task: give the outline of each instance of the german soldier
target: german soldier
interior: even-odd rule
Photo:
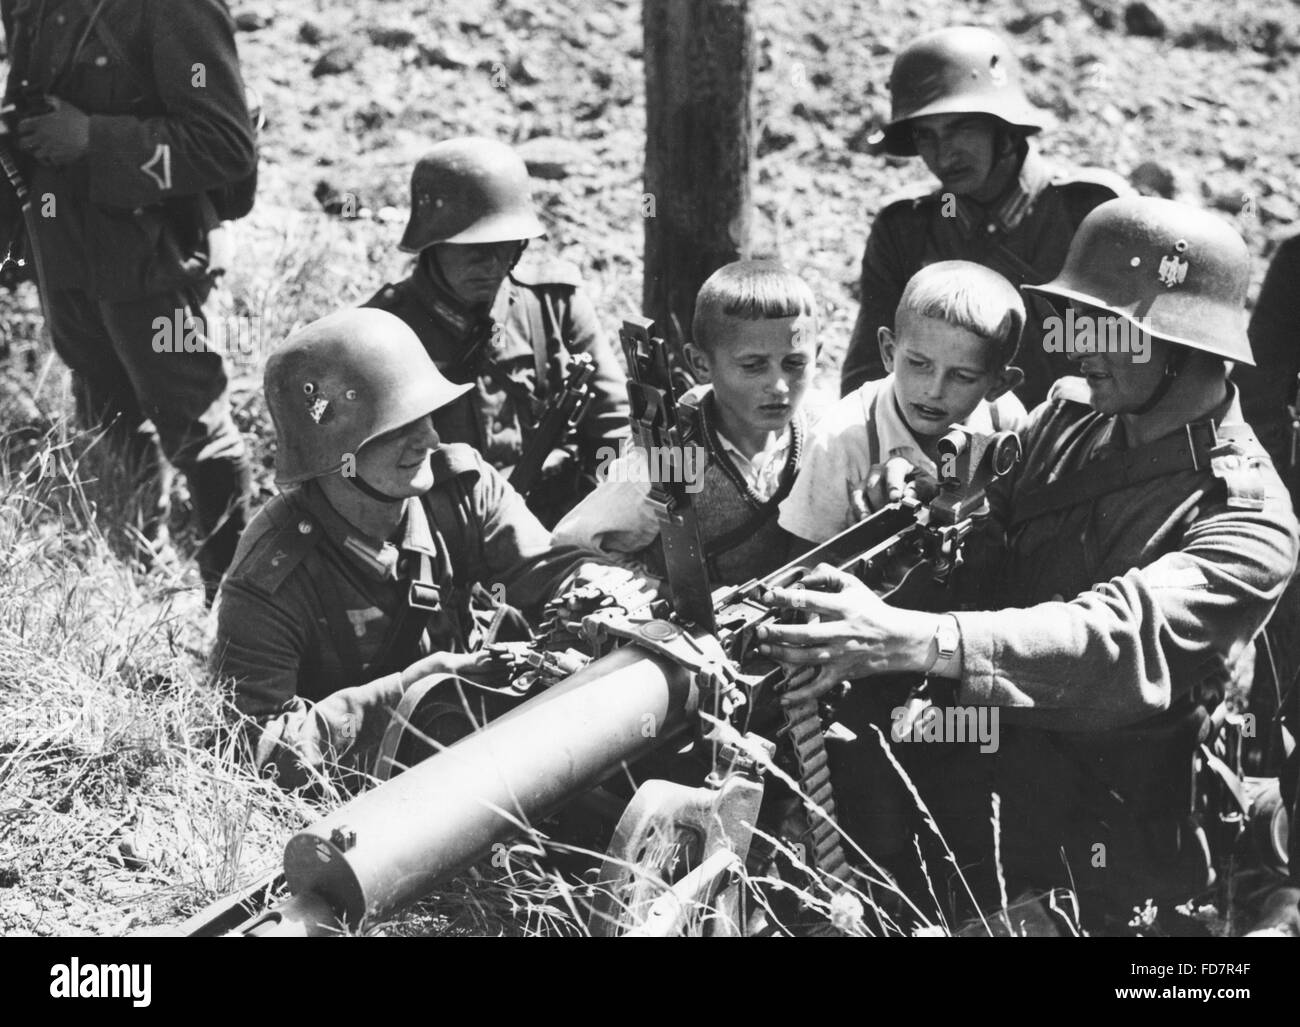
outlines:
[[[230,416],[223,356],[201,344],[158,348],[156,340],[203,336],[203,303],[222,267],[214,257],[220,220],[213,196],[254,174],[255,150],[230,15],[220,0],[188,0],[143,4],[84,4],[70,0],[3,0],[1,8],[12,61],[5,99],[17,128],[23,176],[35,203],[43,305],[55,348],[73,372],[78,418],[85,427],[108,423],[126,451],[125,464],[140,476],[128,486],[144,485],[157,473],[157,443],[140,429],[151,420],[168,461],[185,472],[204,542],[198,558],[209,599],[231,557],[245,518],[250,486],[246,447]],[[150,529],[163,523],[165,494]]]
[[[1083,377],[1063,379],[1030,417],[1021,464],[990,490],[991,523],[1004,533],[1005,548],[993,586],[974,596],[985,612],[925,613],[889,608],[855,580],[825,568],[799,593],[778,590],[773,601],[819,613],[821,624],[766,628],[768,651],[794,667],[817,667],[816,677],[792,692],[790,702],[818,694],[841,680],[892,671],[921,672],[955,682],[954,706],[991,706],[1001,713],[1000,743],[993,759],[953,746],[928,746],[923,757],[947,765],[929,793],[937,817],[992,865],[991,793],[1001,795],[1001,862],[1010,883],[1042,887],[1074,884],[1087,926],[1119,929],[1147,898],[1163,907],[1196,894],[1212,880],[1205,832],[1214,826],[1197,808],[1192,765],[1229,685],[1249,678],[1252,640],[1273,611],[1296,563],[1297,525],[1282,481],[1244,420],[1224,362],[1252,363],[1243,310],[1251,263],[1244,242],[1227,224],[1205,212],[1166,200],[1142,197],[1109,201],[1085,218],[1058,278],[1031,291],[1071,306],[1080,319],[1123,324],[1146,337],[1142,347],[1074,347]],[[889,466],[885,488],[905,469]]]
[[[273,354],[264,372],[267,401],[277,431],[276,482],[284,488],[250,522],[221,591],[214,669],[221,678],[233,681],[237,708],[259,723],[256,761],[288,788],[312,781],[335,760],[359,761],[377,743],[406,688],[430,674],[451,674],[491,683],[500,673],[486,654],[471,651],[479,638],[470,604],[478,585],[519,608],[538,607],[583,558],[578,548],[551,548],[549,535],[496,470],[466,444],[443,445],[430,417],[465,395],[473,385],[449,383],[435,367],[412,331],[396,317],[381,310],[357,309],[335,313],[301,330]]]
[[[399,283],[387,285],[365,305],[396,313],[414,330],[437,366],[451,381],[470,385],[464,396],[437,413],[436,424],[441,438],[474,446],[493,467],[509,471],[533,436],[544,402],[560,388],[575,354],[588,353],[595,361],[594,397],[577,430],[577,453],[553,452],[542,483],[530,497],[530,505],[549,527],[585,492],[579,478],[591,479],[604,447],[612,455],[628,429],[625,378],[599,326],[576,269],[563,261],[519,263],[529,242],[545,231],[534,212],[526,166],[508,145],[484,138],[459,138],[438,143],[416,164],[411,181],[411,215],[399,249],[419,255],[414,273]]]
[[[1128,191],[1119,176],[1092,168],[1067,172],[1047,165],[1031,138],[1047,125],[1050,115],[1030,104],[1021,87],[1018,62],[1002,38],[985,28],[955,27],[929,33],[911,42],[895,59],[889,84],[892,96],[891,119],[876,140],[886,154],[919,157],[940,182],[938,190],[919,189],[882,207],[872,227],[862,261],[860,312],[842,366],[842,395],[885,374],[878,346],[879,328],[893,328],[894,312],[907,281],[924,265],[957,258],[989,266],[1016,285],[1044,283],[1060,270],[1076,227],[1095,206]],[[1051,361],[1041,345],[1043,312],[1031,309],[1018,359],[1026,377],[1016,393],[1029,409],[1044,398],[1052,381],[1067,371],[1065,361]]]

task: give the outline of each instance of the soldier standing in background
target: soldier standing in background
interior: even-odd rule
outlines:
[[[578,429],[577,452],[558,450],[548,460],[542,483],[529,498],[530,506],[549,527],[588,490],[603,447],[615,451],[629,429],[625,377],[601,330],[576,268],[562,261],[519,264],[528,242],[546,231],[533,210],[527,168],[507,145],[486,138],[460,138],[437,143],[416,165],[411,182],[411,216],[399,249],[420,255],[412,276],[385,287],[366,304],[395,313],[415,331],[439,370],[453,382],[474,386],[462,399],[439,411],[434,422],[443,440],[473,445],[491,465],[506,472],[516,464],[536,428],[545,401],[561,387],[574,354],[589,353],[595,363],[594,398]]]
[[[1050,115],[1030,104],[1020,85],[1018,63],[1003,39],[984,28],[954,27],[926,34],[909,44],[896,58],[889,83],[892,99],[891,118],[879,140],[886,154],[919,157],[941,183],[936,191],[921,190],[885,205],[875,220],[863,255],[860,311],[842,367],[841,394],[885,375],[877,341],[879,327],[893,328],[894,313],[906,283],[922,266],[942,260],[963,259],[990,267],[1018,286],[1042,284],[1059,272],[1075,229],[1092,208],[1129,190],[1118,176],[1091,168],[1066,173],[1048,166],[1030,138],[1047,125]],[[1032,304],[1017,362],[1026,376],[1016,394],[1029,409],[1044,399],[1052,381],[1069,371],[1064,356],[1052,361],[1042,346],[1042,317],[1051,310]]]
[[[158,488],[158,442],[169,461],[185,473],[203,541],[197,557],[209,600],[232,556],[247,513],[250,479],[246,447],[230,416],[224,360],[218,352],[157,350],[161,324],[171,325],[166,337],[202,336],[203,303],[223,268],[216,256],[225,190],[252,177],[257,161],[230,16],[223,0],[171,0],[149,3],[114,0],[0,0],[12,64],[5,95],[9,123],[18,136],[19,164],[36,209],[42,302],[55,349],[72,371],[78,421],[83,427],[107,426],[129,488]],[[155,510],[143,510],[140,530],[156,544],[166,535],[166,486]],[[147,420],[156,428],[157,439],[141,430]]]

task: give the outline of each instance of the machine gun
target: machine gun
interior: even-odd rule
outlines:
[[[589,354],[579,353],[572,356],[567,375],[561,389],[549,399],[538,422],[536,430],[510,475],[509,483],[522,496],[527,498],[539,480],[546,460],[552,451],[563,443],[570,432],[577,427],[589,408],[593,395],[591,382],[595,374],[594,360]]]
[[[1013,465],[1020,445],[1012,432],[984,439],[956,429],[941,441],[939,494],[927,504],[911,496],[883,507],[858,524],[764,577],[710,595],[706,628],[691,616],[689,595],[672,582],[675,609],[651,608],[649,616],[633,616],[613,602],[579,615],[554,617],[550,632],[564,656],[520,659],[525,684],[508,695],[449,678],[428,679],[407,692],[381,749],[381,763],[400,772],[293,837],[285,848],[284,881],[292,897],[262,911],[267,881],[216,904],[181,926],[184,935],[316,935],[382,921],[510,838],[606,782],[633,774],[640,783],[615,828],[589,908],[589,927],[595,934],[680,933],[696,924],[713,934],[744,934],[755,927],[746,902],[746,872],[805,868],[830,886],[849,877],[834,816],[821,711],[815,702],[787,712],[777,702],[786,674],[756,649],[756,630],[779,615],[762,602],[767,589],[793,586],[811,569],[826,563],[859,577],[890,602],[938,603],[960,560],[962,543],[981,520],[986,485]],[[632,410],[667,433],[674,428],[657,385],[644,379],[650,402]],[[655,777],[670,756],[675,777],[702,770],[703,784],[694,787]],[[641,322],[634,337],[654,351],[656,339]],[[575,638],[590,646],[590,657],[576,652]],[[663,516],[682,513],[665,501]],[[675,756],[689,742],[690,756]]]
[[[37,217],[29,187],[22,173],[15,142],[20,112],[13,106],[0,109],[0,168],[7,184],[0,187],[12,190],[12,203],[19,215],[18,220],[4,226],[6,238],[0,239],[0,283],[9,288],[26,278],[33,278],[37,283],[42,306],[47,300],[37,229]],[[37,104],[34,100],[22,114],[39,113],[43,98]]]

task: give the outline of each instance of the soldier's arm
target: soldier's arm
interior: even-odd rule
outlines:
[[[626,377],[604,332],[600,327],[595,310],[583,289],[577,288],[573,293],[564,313],[562,329],[568,348],[574,352],[588,352],[594,359],[595,374],[592,380],[592,402],[578,429],[586,462],[594,464],[600,457],[599,451],[602,446],[611,446],[616,453],[619,439],[629,434]]]
[[[536,518],[519,495],[497,471],[480,460],[479,473],[472,486],[471,507],[481,526],[482,548],[481,563],[470,570],[471,577],[490,588],[498,584],[504,586],[508,603],[528,613],[535,611],[553,595],[580,564],[592,558],[592,553],[573,546],[552,546],[550,533]]]
[[[963,664],[961,702],[1010,707],[1016,720],[1046,728],[1092,730],[1124,725],[1167,709],[1181,690],[1198,683],[1223,685],[1276,604],[1296,563],[1298,527],[1274,479],[1265,511],[1230,509],[1224,500],[1208,508],[1186,533],[1182,547],[1147,566],[1099,584],[1071,600],[1039,604],[1031,608],[956,614],[961,629]]]
[[[883,326],[892,328],[898,302],[911,272],[903,264],[905,258],[890,221],[883,213],[874,224],[865,249],[862,263],[860,308],[841,370],[841,395],[846,395],[866,382],[883,378],[885,373],[878,342],[878,329]]]
[[[1249,328],[1250,344],[1257,366],[1236,365],[1232,377],[1240,389],[1243,414],[1280,470],[1289,467],[1291,424],[1286,407],[1295,400],[1297,376],[1300,371],[1300,236],[1282,244],[1269,267]]]
[[[142,71],[152,75],[165,113],[159,116],[91,115],[88,163],[91,201],[110,207],[135,208],[175,197],[196,194],[245,177],[254,171],[256,157],[234,38],[234,25],[224,5],[216,0],[150,0],[144,18],[150,34],[151,68]]]
[[[609,464],[599,485],[575,507],[564,516],[554,529],[552,539],[556,544],[573,545],[610,554],[638,553],[652,543],[659,534],[658,519],[649,501],[650,483],[649,467],[643,449],[635,448]]]

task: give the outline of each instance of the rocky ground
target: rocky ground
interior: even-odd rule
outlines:
[[[241,256],[224,302],[254,321],[257,345],[237,362],[233,391],[239,418],[270,466],[259,376],[266,352],[294,326],[368,296],[407,265],[395,246],[404,220],[410,167],[430,141],[473,132],[516,143],[532,169],[550,251],[580,265],[607,328],[638,311],[641,292],[643,109],[639,2],[362,0],[349,6],[315,0],[235,1],[246,78],[264,97],[259,205],[240,226]],[[855,309],[857,266],[872,216],[887,195],[926,179],[920,163],[872,156],[865,140],[887,111],[885,80],[898,47],[921,31],[963,21],[1005,31],[1025,64],[1030,96],[1058,118],[1042,145],[1058,161],[1104,167],[1218,210],[1243,232],[1257,260],[1256,288],[1276,241],[1300,229],[1300,4],[1205,0],[1145,5],[1108,0],[788,0],[754,0],[760,46],[755,102],[758,131],[755,252],[778,255],[809,278],[824,307],[823,393],[832,394]],[[119,562],[94,526],[105,521],[95,479],[61,471],[57,435],[40,464],[5,467],[0,635],[0,933],[119,933],[175,918],[272,860],[286,833],[310,814],[230,778],[210,760],[212,715],[199,684],[206,633],[191,567],[145,576]],[[43,427],[67,408],[61,369],[41,349],[34,296],[28,288],[0,300],[6,340],[0,432]],[[451,899],[454,912],[484,905]]]

